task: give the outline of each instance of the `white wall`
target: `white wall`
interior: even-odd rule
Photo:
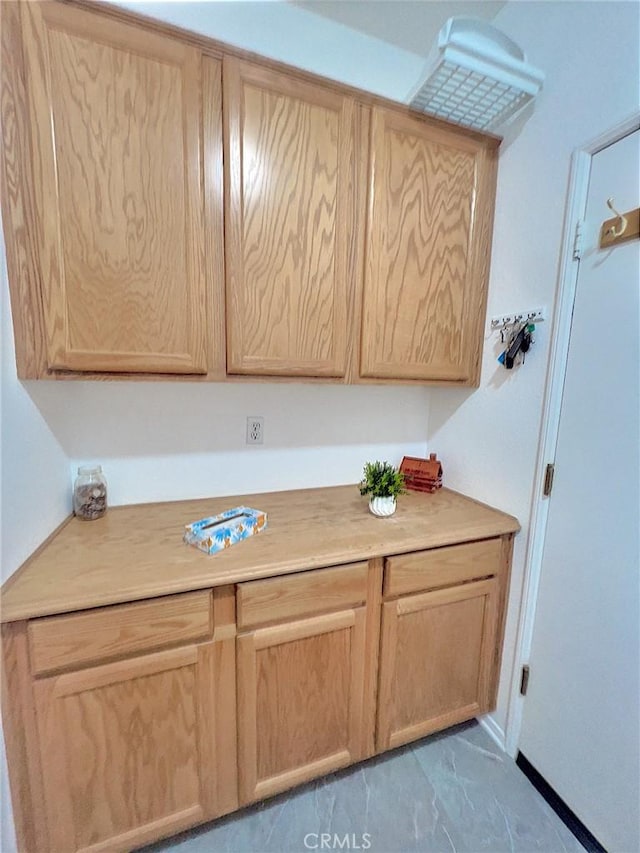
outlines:
[[[571,153],[574,149],[631,114],[638,107],[640,4],[613,2],[509,2],[493,21],[525,49],[529,61],[544,70],[548,78],[532,115],[515,140],[501,150],[488,311],[488,316],[543,305],[553,310]],[[523,367],[508,372],[494,361],[499,350],[493,339],[485,345],[481,388],[474,394],[437,389],[431,393],[428,444],[444,461],[448,484],[518,516],[523,528],[517,539],[498,709],[493,719],[504,730],[522,585],[549,347],[550,320],[537,328],[536,342]],[[598,390],[585,388],[585,415]]]
[[[402,100],[415,84],[424,67],[424,58],[287,3],[267,0],[204,2],[147,2],[140,0],[111,0],[117,5],[211,37],[235,46],[395,100]]]
[[[358,481],[365,460],[381,457],[398,463],[404,453],[412,455],[425,453],[428,393],[424,388],[326,386],[295,384],[272,384],[128,383],[30,383],[30,393],[62,445],[74,471],[78,464],[94,461],[102,463],[109,485],[109,503],[117,504],[339,484]],[[246,415],[264,416],[264,445],[246,447]]]
[[[4,244],[0,235],[0,272],[2,291],[1,346],[1,416],[0,448],[2,471],[0,499],[1,529],[0,561],[2,581],[6,579],[70,512],[70,488],[67,456],[41,413],[30,397],[24,385],[17,380],[5,259]]]

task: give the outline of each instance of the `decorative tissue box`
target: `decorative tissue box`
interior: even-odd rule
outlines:
[[[267,514],[261,511],[247,507],[237,507],[225,511],[218,515],[193,522],[185,526],[184,541],[210,554],[223,550],[265,529],[267,525]]]

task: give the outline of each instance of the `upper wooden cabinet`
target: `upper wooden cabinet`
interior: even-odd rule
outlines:
[[[200,160],[200,53],[177,40],[75,8],[53,3],[24,3],[21,8],[33,162],[32,187],[37,241],[30,235],[38,249],[47,368],[78,371],[188,373],[206,373],[206,296],[203,269],[203,208]]]
[[[496,165],[495,150],[480,140],[389,108],[376,107],[372,110],[370,165],[370,192],[365,256],[366,260],[361,347],[361,375],[365,377],[444,381],[478,384],[490,249]]]
[[[353,185],[350,178],[354,100],[322,85],[316,85],[229,57],[224,64],[226,219],[227,332],[227,369],[228,373],[344,377],[347,360],[347,336],[352,334],[349,317],[348,240],[354,238],[350,224]]]
[[[200,374],[213,381],[244,376],[317,378],[343,383],[408,381],[474,385],[479,383],[495,188],[497,139],[413,114],[404,107],[274,63],[249,61],[242,52],[162,24],[153,25],[111,5],[51,2],[2,3],[2,200],[18,374],[23,379],[72,374]]]

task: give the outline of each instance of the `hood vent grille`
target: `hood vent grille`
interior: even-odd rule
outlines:
[[[526,56],[515,43],[501,32],[484,21],[470,18],[450,18],[440,32],[437,42],[427,63],[423,80],[410,96],[410,106],[414,109],[472,128],[485,131],[494,131],[515,117],[541,91],[544,73],[525,63]]]

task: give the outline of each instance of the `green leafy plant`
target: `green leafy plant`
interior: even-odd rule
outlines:
[[[362,480],[359,485],[361,495],[369,495],[373,498],[378,497],[395,497],[406,492],[404,475],[396,468],[387,462],[374,461],[365,463]]]

